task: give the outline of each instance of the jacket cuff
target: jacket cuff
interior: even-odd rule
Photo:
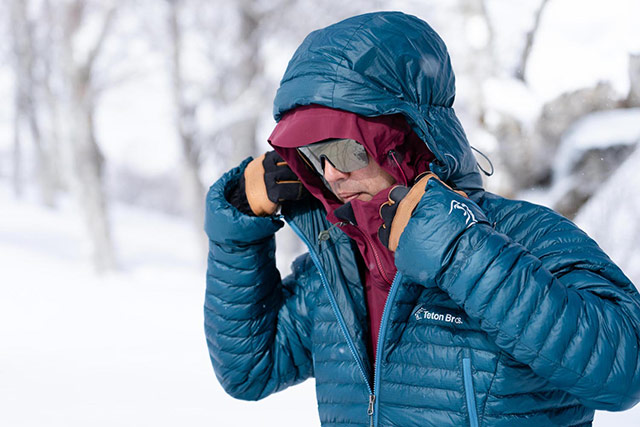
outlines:
[[[221,244],[231,244],[254,243],[274,235],[276,231],[283,227],[284,223],[275,216],[255,217],[244,214],[233,206],[228,200],[229,193],[238,185],[241,177],[252,158],[247,158],[237,167],[227,172],[211,186],[207,195],[204,230],[211,241]]]
[[[245,186],[245,181],[244,174],[241,174],[240,178],[237,185],[230,188],[227,192],[226,197],[230,204],[244,214],[252,216],[256,216],[253,211],[252,211],[247,198]]]

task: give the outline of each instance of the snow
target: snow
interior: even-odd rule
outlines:
[[[602,2],[595,0],[565,0],[549,2],[545,10],[527,71],[528,80],[534,90],[545,100],[551,99],[566,91],[592,86],[599,81],[610,81],[620,93],[627,93],[629,85],[627,65],[629,53],[640,51],[640,27],[637,23],[637,18],[640,14],[640,3],[636,0],[608,0],[604,8]]]
[[[555,180],[561,180],[569,175],[573,166],[580,158],[583,153],[591,149],[606,148],[613,145],[634,145],[640,142],[640,108],[596,112],[579,119],[563,136],[554,164]]]
[[[491,121],[498,122],[500,117],[492,117],[493,111],[513,117],[517,119],[524,124],[532,127],[539,114],[542,107],[542,102],[530,88],[520,80],[503,78],[489,78],[483,84],[483,92],[485,95],[486,102],[491,108],[487,119],[492,125]]]
[[[540,4],[540,0],[521,0],[516,2],[511,0],[485,0],[484,3],[494,36],[495,47],[492,53],[500,66],[499,69],[514,71],[517,63],[520,59],[519,55],[524,45],[526,33],[533,27],[534,21],[534,14],[538,9]]]
[[[116,206],[112,213],[121,272],[105,277],[96,277],[88,267],[88,246],[74,204],[66,201],[59,211],[46,210],[30,202],[19,202],[10,197],[6,181],[0,179],[0,205],[3,211],[0,226],[0,256],[3,280],[0,285],[0,403],[0,425],[5,426],[201,426],[318,426],[314,385],[312,380],[258,402],[238,401],[226,395],[217,382],[209,361],[203,328],[204,254],[199,250],[193,231],[184,221],[151,212]]]
[[[640,224],[638,220],[638,212],[640,212],[640,199],[637,195],[640,184],[640,149],[636,149],[633,153],[585,205],[575,219],[576,223],[598,242],[605,251],[622,269],[637,287],[640,282]]]
[[[528,192],[523,192],[521,196],[541,204],[552,207],[573,188],[579,184],[580,177],[572,174],[572,170],[575,165],[582,157],[586,151],[593,149],[602,149],[615,146],[632,146],[640,143],[640,108],[603,111],[588,114],[577,121],[563,136],[554,160],[552,186],[544,191],[535,190]],[[636,213],[636,222],[638,217]]]

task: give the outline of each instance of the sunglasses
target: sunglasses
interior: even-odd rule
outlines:
[[[367,166],[369,161],[367,152],[363,145],[352,139],[330,139],[301,147],[297,149],[309,166],[322,176],[324,173],[324,161],[329,161],[334,168],[344,173],[349,173]]]

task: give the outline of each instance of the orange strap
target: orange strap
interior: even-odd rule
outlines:
[[[273,203],[268,197],[264,176],[265,172],[263,162],[265,154],[251,161],[247,166],[244,173],[245,183],[245,190],[248,202],[251,209],[256,216],[267,216],[273,214],[277,209],[277,204]]]
[[[427,185],[430,179],[435,179],[442,182],[434,173],[430,172],[423,175],[411,188],[405,197],[400,201],[392,223],[389,238],[389,249],[394,252],[396,251],[400,237],[410,219],[413,212],[423,196]],[[452,190],[464,197],[468,197],[465,192]],[[447,188],[451,189],[450,187],[443,183]]]

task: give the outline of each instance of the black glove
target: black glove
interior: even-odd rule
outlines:
[[[236,188],[231,189],[226,199],[240,211],[248,215],[259,216],[264,216],[273,214],[281,202],[300,200],[310,195],[284,160],[274,151],[269,151],[262,156],[250,162],[241,177]]]
[[[277,152],[269,150],[266,154],[262,163],[264,168],[264,180],[268,199],[274,203],[279,204],[286,201],[294,201],[306,198],[309,194],[299,179]]]

